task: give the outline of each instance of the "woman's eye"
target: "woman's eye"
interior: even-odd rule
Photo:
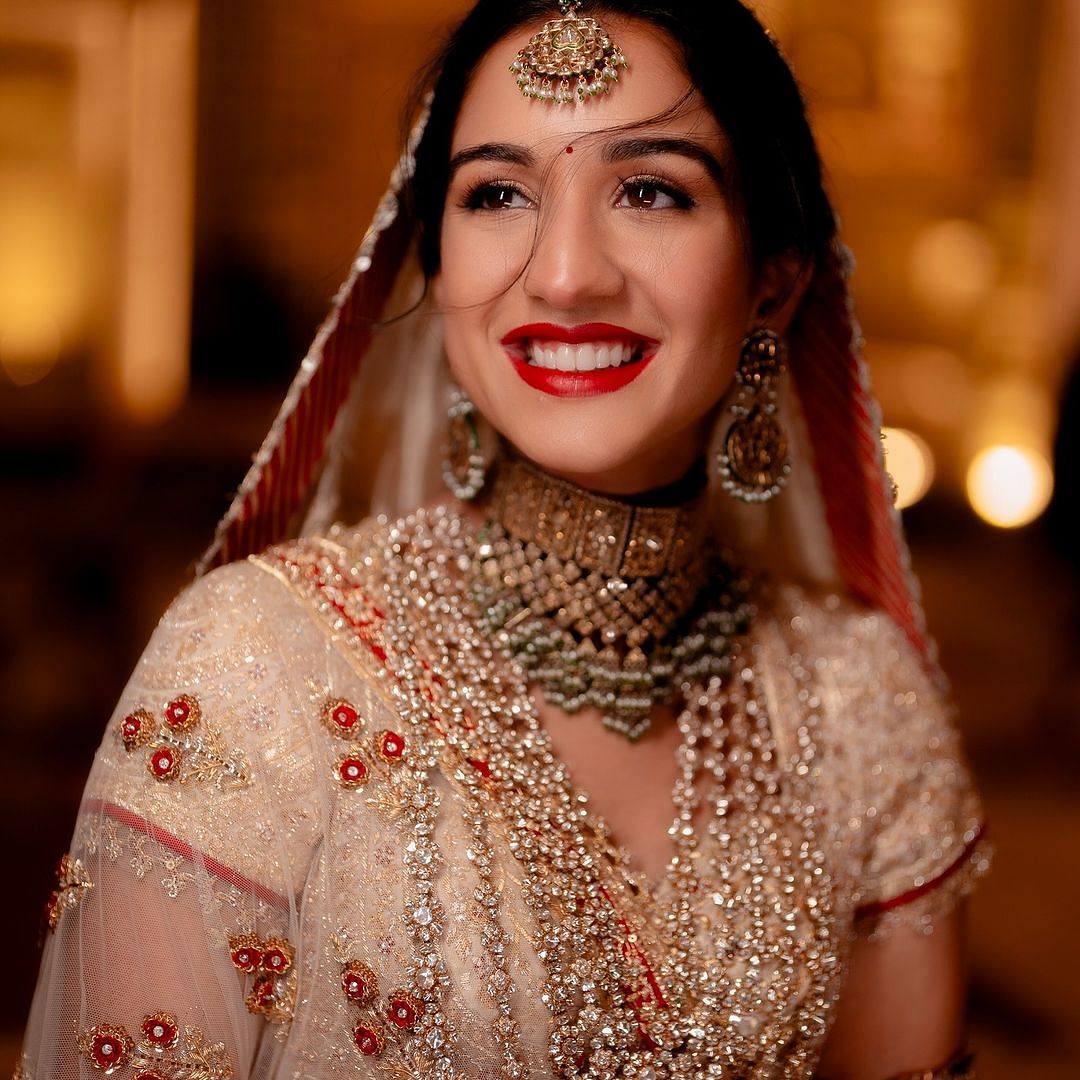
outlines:
[[[532,203],[525,194],[515,187],[507,184],[492,183],[481,185],[468,193],[465,204],[468,209],[493,211],[513,209],[528,209]]]
[[[648,179],[635,179],[624,183],[619,204],[634,209],[646,210],[663,209],[687,209],[693,205],[692,199],[672,186]]]

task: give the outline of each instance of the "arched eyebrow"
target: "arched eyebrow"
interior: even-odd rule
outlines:
[[[527,148],[518,144],[490,142],[462,149],[451,158],[448,176],[451,180],[462,167],[471,162],[478,161],[486,161],[530,167],[535,165],[536,161],[535,155]]]
[[[721,190],[727,190],[727,176],[721,161],[710,151],[694,140],[675,136],[633,136],[615,140],[605,145],[603,151],[604,160],[610,163],[617,163],[637,158],[668,154],[673,154],[688,158],[703,166]]]

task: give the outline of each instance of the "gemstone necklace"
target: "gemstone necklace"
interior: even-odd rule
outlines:
[[[489,634],[517,658],[549,702],[572,714],[590,705],[600,709],[605,725],[634,741],[648,729],[650,709],[657,704],[673,704],[682,682],[726,675],[730,669],[730,643],[747,631],[753,613],[746,579],[732,572],[718,555],[709,535],[703,477],[691,481],[692,497],[673,505],[656,501],[646,505],[596,495],[544,472],[519,457],[511,455],[499,463],[489,506],[491,518],[482,530],[470,578],[470,594]]]

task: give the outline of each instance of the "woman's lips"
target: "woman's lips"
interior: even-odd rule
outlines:
[[[504,336],[502,342],[517,373],[532,388],[559,397],[588,397],[613,392],[627,385],[639,376],[652,360],[659,342],[623,327],[605,323],[590,323],[568,328],[548,323],[538,323],[516,328]]]

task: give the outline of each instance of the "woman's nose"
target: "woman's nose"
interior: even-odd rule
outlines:
[[[604,221],[604,210],[575,199],[571,188],[548,211],[539,216],[533,249],[523,277],[526,295],[544,301],[557,311],[586,308],[590,301],[611,298],[621,292],[625,282],[622,266],[610,223]]]

